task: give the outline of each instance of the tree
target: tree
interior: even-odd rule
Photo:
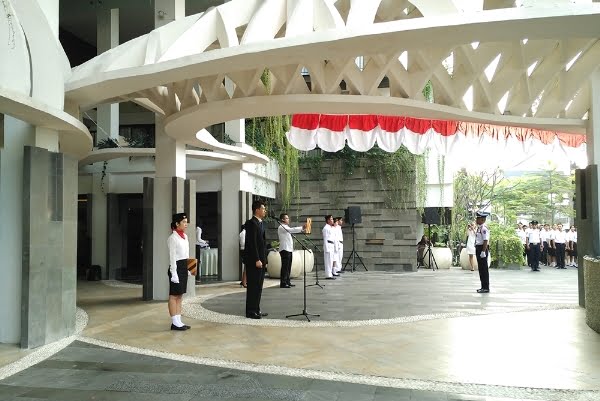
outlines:
[[[572,202],[574,191],[573,176],[563,174],[555,169],[551,169],[546,171],[531,173],[524,176],[508,179],[499,187],[495,196],[495,205],[509,220],[516,223],[516,215],[529,215],[536,220],[553,224],[557,217],[572,217],[574,213]]]
[[[467,222],[474,220],[476,211],[488,208],[493,201],[497,188],[504,180],[501,170],[497,168],[491,172],[483,171],[476,174],[470,174],[464,169],[460,170],[454,177],[454,204],[452,218],[451,240],[455,241],[459,241],[463,240],[466,234],[466,230]]]

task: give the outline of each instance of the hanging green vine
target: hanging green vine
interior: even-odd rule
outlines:
[[[437,162],[438,166],[438,176],[440,192],[440,205],[444,205],[444,197],[445,175],[445,156],[443,155],[439,155],[438,158]]]
[[[285,133],[290,130],[290,120],[289,116],[271,116],[254,118],[246,121],[246,142],[255,148],[256,150],[277,161],[280,170],[281,178],[280,186],[282,203],[284,208],[288,209],[293,199],[299,195],[299,151],[289,144],[285,137]],[[271,80],[269,70],[265,69],[261,77],[261,80],[265,87],[267,93],[271,94]]]
[[[118,143],[113,139],[111,138],[107,138],[98,142],[97,147],[98,149],[115,148],[119,147]],[[101,176],[100,184],[102,192],[105,194],[107,193],[104,186],[104,180],[105,180],[108,163],[108,161],[104,161],[102,169]]]
[[[426,178],[425,161],[423,156],[410,153],[405,147],[401,147],[398,151],[391,153],[386,152],[376,147],[365,153],[372,166],[371,170],[385,194],[386,203],[387,207],[394,209],[405,209],[413,207],[419,208],[419,201],[424,203]]]

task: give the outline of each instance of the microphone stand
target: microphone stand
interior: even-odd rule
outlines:
[[[307,289],[306,280],[306,259],[304,256],[303,261],[303,309],[301,313],[289,315],[286,315],[286,318],[301,316],[304,316],[310,323],[310,316],[317,317],[321,316],[318,314],[311,314],[307,313],[307,304],[306,287]],[[284,229],[291,236],[293,240],[300,244],[305,253],[307,250],[310,251],[301,241],[297,239],[295,235],[288,230],[277,218],[276,220],[278,225]]]

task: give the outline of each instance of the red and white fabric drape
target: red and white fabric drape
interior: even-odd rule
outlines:
[[[421,154],[429,148],[443,155],[487,154],[499,157],[524,158],[547,152],[554,154],[558,151],[570,160],[585,158],[586,150],[586,136],[579,134],[570,134],[527,128],[453,121],[420,119],[408,117],[373,115],[296,114],[292,118],[292,125],[287,137],[292,146],[300,150],[307,151],[318,147],[328,152],[335,152],[344,148],[345,144],[357,151],[367,151],[375,145],[388,152],[394,152],[404,145],[411,153]]]

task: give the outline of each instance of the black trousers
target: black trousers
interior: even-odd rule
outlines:
[[[487,250],[484,259],[480,256],[482,251],[483,245],[476,245],[476,255],[478,268],[481,284],[481,288],[489,290],[489,270],[488,265],[489,249]]]
[[[549,242],[545,241],[543,243],[543,249],[541,255],[541,262],[547,265],[551,264],[550,263],[550,261],[548,257],[548,247],[549,249],[548,243]]]
[[[249,263],[245,262],[245,266],[247,277],[247,285],[246,308],[246,315],[260,313],[260,303],[266,267],[264,264],[261,269],[255,267],[255,260]]]
[[[565,243],[555,243],[556,251],[556,256],[557,262],[556,260],[557,267],[565,268]]]
[[[539,243],[537,244],[530,244],[529,249],[530,247],[529,251],[531,266],[532,270],[538,270],[539,268],[539,263],[541,251],[540,249],[540,245]]]
[[[280,252],[281,264],[280,281],[280,285],[290,284],[290,278],[293,253],[288,251],[282,250]]]

